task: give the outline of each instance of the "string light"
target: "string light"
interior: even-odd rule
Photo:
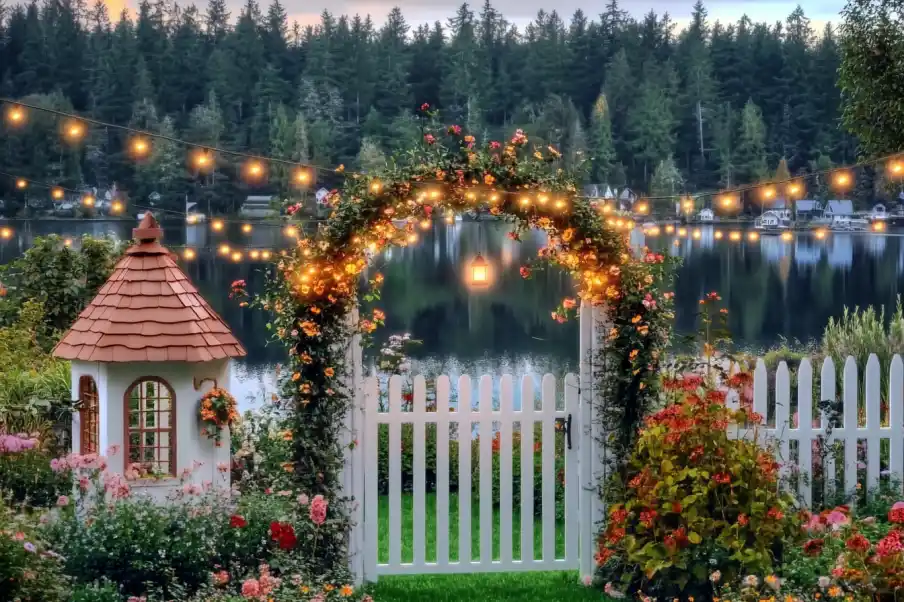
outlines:
[[[248,180],[257,181],[264,179],[265,173],[264,165],[259,161],[255,160],[251,160],[246,163],[244,171]]]
[[[420,225],[421,229],[426,230],[430,228],[432,224],[430,220],[425,219],[421,221],[419,225]]]
[[[183,255],[184,259],[189,260],[193,260],[196,256],[196,254],[194,250],[190,248],[186,248],[183,252]]]
[[[19,126],[25,123],[26,119],[26,113],[23,107],[16,105],[11,105],[6,112],[6,118],[7,122],[14,126]]]
[[[296,169],[293,180],[298,185],[302,186],[307,185],[310,181],[310,173],[305,169]]]
[[[702,232],[698,229],[697,229],[693,231],[692,236],[694,239],[698,240],[702,238]]]
[[[683,210],[687,213],[689,213],[693,210],[694,206],[694,200],[688,197],[683,200],[681,205]]]
[[[230,254],[231,250],[230,246],[227,244],[223,244],[221,245],[220,245],[218,250],[219,254],[226,256]]]
[[[682,237],[686,236],[687,235],[687,231],[686,228],[679,228],[678,231],[678,235]]]
[[[832,179],[833,186],[837,191],[843,192],[849,189],[853,182],[853,178],[852,174],[845,170],[837,170]]]
[[[51,197],[55,200],[60,200],[64,198],[65,194],[64,190],[59,187],[55,187],[51,189]]]
[[[762,190],[761,194],[764,201],[770,201],[774,199],[776,195],[776,191],[774,186],[768,185],[770,186],[765,186]]]
[[[81,200],[83,206],[88,207],[94,207],[96,200],[94,196],[90,194],[85,194]]]
[[[21,190],[27,188],[28,184],[27,180],[20,178],[16,180],[16,187]]]
[[[148,141],[142,137],[134,137],[131,141],[129,146],[133,157],[139,159],[146,157],[148,154],[150,149],[150,145]]]
[[[748,239],[751,241],[757,241],[759,238],[759,233],[754,231],[752,231],[748,233]]]
[[[81,122],[75,120],[71,120],[65,124],[64,129],[65,138],[73,142],[77,142],[84,136],[85,128]]]
[[[899,177],[904,175],[904,163],[901,161],[896,159],[889,162],[888,166],[888,170],[890,174],[894,177]]]
[[[722,231],[716,231],[714,234],[714,238],[718,240],[720,240],[723,238],[723,234]]]
[[[6,239],[10,239],[12,237],[13,233],[11,228],[7,227],[2,227],[4,228],[0,228],[0,238]]]
[[[725,194],[720,197],[720,204],[723,208],[728,209],[734,206],[735,202],[733,197],[729,194]]]
[[[248,234],[252,232],[252,228],[251,224],[242,224],[241,230],[243,233]]]
[[[730,240],[733,241],[740,241],[741,239],[741,233],[737,231],[732,231],[729,235]]]
[[[644,201],[639,201],[634,209],[635,213],[642,215],[646,215],[649,211],[649,207],[648,203]]]
[[[287,226],[284,230],[285,235],[289,237],[293,237],[293,238],[298,236],[298,231],[297,227],[293,226]]]
[[[233,262],[238,262],[242,260],[243,259],[243,255],[240,251],[235,251],[231,253],[231,258]]]
[[[115,200],[111,205],[111,212],[117,214],[122,212],[123,208],[123,204],[121,201]]]
[[[667,225],[665,229],[666,233],[670,234],[674,232],[675,231],[675,227],[673,225],[669,224],[670,225]]]
[[[799,199],[803,197],[805,190],[805,188],[802,181],[793,181],[788,183],[786,190],[789,199]]]
[[[265,260],[269,260],[271,256],[271,252],[269,250],[265,250],[261,252],[261,258]]]
[[[205,149],[196,149],[191,156],[191,164],[200,172],[206,172],[212,169],[214,165],[214,158],[213,154]]]
[[[785,241],[786,242],[790,242],[793,238],[793,234],[790,232],[783,232],[781,235],[781,240]]]
[[[219,232],[223,230],[225,226],[223,220],[219,219],[215,219],[211,224],[211,227],[213,231]]]

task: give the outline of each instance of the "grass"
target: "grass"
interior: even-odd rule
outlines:
[[[378,602],[429,602],[478,601],[485,602],[525,600],[564,601],[601,600],[601,593],[597,590],[580,585],[577,572],[550,571],[546,572],[495,573],[451,575],[424,575],[381,577],[377,583],[369,587],[370,592]],[[413,496],[405,493],[402,498],[402,562],[411,562],[413,558]],[[436,560],[436,495],[431,493],[425,495],[425,537],[427,562]],[[379,538],[378,557],[381,564],[389,561],[389,497],[381,496],[379,503]],[[458,560],[459,529],[458,524],[458,496],[450,493],[449,524],[449,557],[453,562]],[[480,559],[480,529],[479,505],[472,505],[471,534],[471,554],[474,561]],[[513,556],[520,559],[520,508],[514,507],[512,516]],[[500,512],[495,508],[492,528],[493,558],[499,559]],[[542,528],[540,519],[534,519],[534,558],[542,558]],[[556,522],[556,557],[563,557],[565,552],[564,523]]]

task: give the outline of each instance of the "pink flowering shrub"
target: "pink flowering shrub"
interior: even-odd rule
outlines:
[[[41,445],[36,435],[23,433],[17,434],[0,433],[0,497],[8,498],[15,504],[27,504],[33,507],[49,507],[55,503],[60,493],[67,491],[68,479],[53,472],[48,465],[48,458],[41,450]]]
[[[67,600],[65,581],[61,573],[62,563],[58,556],[44,543],[32,522],[25,515],[17,515],[7,508],[0,498],[0,600],[48,601]]]

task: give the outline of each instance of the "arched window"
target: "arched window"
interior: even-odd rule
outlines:
[[[80,421],[80,454],[98,454],[99,440],[99,406],[97,386],[94,379],[90,376],[81,376],[79,380],[79,397],[80,407],[79,411]]]
[[[125,455],[127,467],[136,464],[140,465],[142,473],[149,473],[175,476],[176,470],[175,413],[174,409],[175,397],[172,389],[166,381],[157,377],[143,377],[134,382],[125,395],[125,418],[126,422]]]

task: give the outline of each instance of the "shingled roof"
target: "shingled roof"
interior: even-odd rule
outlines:
[[[177,264],[174,255],[159,243],[163,232],[153,215],[149,211],[132,235],[139,242],[128,249],[94,299],[84,310],[52,352],[55,357],[71,360],[111,362],[149,362],[166,361],[203,362],[217,359],[246,356],[246,352],[225,323],[207,303]]]

